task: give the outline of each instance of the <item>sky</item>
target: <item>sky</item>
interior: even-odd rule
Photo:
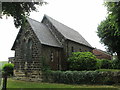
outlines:
[[[104,8],[103,1],[104,0],[44,0],[48,2],[48,4],[41,7],[37,6],[38,10],[38,12],[31,12],[30,16],[29,17],[34,19],[38,21],[41,21],[44,15],[45,14],[64,24],[73,29],[77,31],[94,47],[105,51],[105,49],[104,45],[100,43],[100,40],[98,36],[97,35],[96,30],[97,32],[97,27],[100,23],[103,19],[104,20],[107,15],[107,10],[105,6]],[[19,30],[15,28],[14,24],[13,19],[12,17],[8,17],[4,16],[3,19],[0,19],[0,29],[1,27],[0,34],[0,43],[1,41],[0,48],[0,61],[7,61],[8,59],[8,57],[14,57],[14,51],[11,51],[11,48],[14,42],[16,37]]]

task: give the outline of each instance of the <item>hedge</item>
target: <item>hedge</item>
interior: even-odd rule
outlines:
[[[49,82],[58,83],[73,84],[116,84],[120,83],[120,72],[112,72],[110,71],[106,72],[102,71],[104,72],[98,71],[47,71],[43,73],[44,78],[43,79],[44,82]]]

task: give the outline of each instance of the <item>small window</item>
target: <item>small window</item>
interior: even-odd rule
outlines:
[[[27,58],[28,60],[32,60],[32,41],[33,40],[29,39],[27,45],[27,49],[26,54],[27,52]]]
[[[53,62],[53,52],[51,52],[51,62]]]
[[[22,50],[21,52],[21,56],[22,54],[25,61],[26,59],[26,41],[27,40],[23,39],[21,50]]]
[[[74,52],[74,47],[71,47],[71,52]]]

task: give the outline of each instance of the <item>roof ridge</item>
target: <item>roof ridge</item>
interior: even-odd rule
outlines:
[[[80,44],[83,44],[90,47],[92,47],[80,33],[72,28],[71,28],[66,25],[48,16],[48,15],[45,14],[44,17],[46,17],[52,23],[52,25],[54,25],[58,31],[59,32],[67,39],[80,43]],[[70,30],[70,32],[73,32],[73,34],[76,34],[76,36],[72,38],[70,37],[70,35],[73,36],[71,33],[70,35],[65,35],[66,30],[65,30],[64,31],[61,29],[61,30],[59,30],[60,28],[58,28],[59,27],[59,25],[63,26],[63,28]],[[60,24],[58,25],[58,24]],[[76,39],[76,38],[78,38]],[[63,33],[64,32],[64,33]],[[81,39],[81,40],[80,40]]]
[[[50,18],[63,25],[66,26],[66,27],[71,29],[76,32],[80,34],[79,32],[70,27],[69,27],[66,25],[62,23],[57,20],[52,18],[49,16],[45,14],[44,16],[49,18],[48,19]],[[52,22],[51,21],[51,23],[52,23]]]

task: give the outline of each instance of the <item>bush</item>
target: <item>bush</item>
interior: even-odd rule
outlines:
[[[97,63],[96,58],[91,52],[73,52],[71,56],[71,57],[68,58],[69,68],[71,70],[79,70],[77,71],[82,70],[94,70],[96,67],[96,61]]]
[[[112,64],[114,69],[120,69],[120,60],[116,59],[112,61],[114,62]]]
[[[112,61],[110,60],[105,59],[101,59],[101,69],[112,69],[113,68],[112,65]]]
[[[96,65],[97,69],[113,69],[113,61],[112,60],[102,59],[97,59],[97,64]]]
[[[116,72],[115,70],[115,72],[111,71],[113,72],[109,71],[48,71],[50,72],[45,71],[47,72],[43,73],[45,75],[43,75],[46,82],[60,83],[71,84],[115,84],[120,83],[120,71]]]
[[[14,65],[9,63],[5,64],[4,63],[4,67],[3,65],[2,70],[3,74],[7,74],[5,75],[9,76],[13,75],[13,71]]]
[[[96,69],[101,69],[101,59],[96,59],[97,63],[96,64]]]

